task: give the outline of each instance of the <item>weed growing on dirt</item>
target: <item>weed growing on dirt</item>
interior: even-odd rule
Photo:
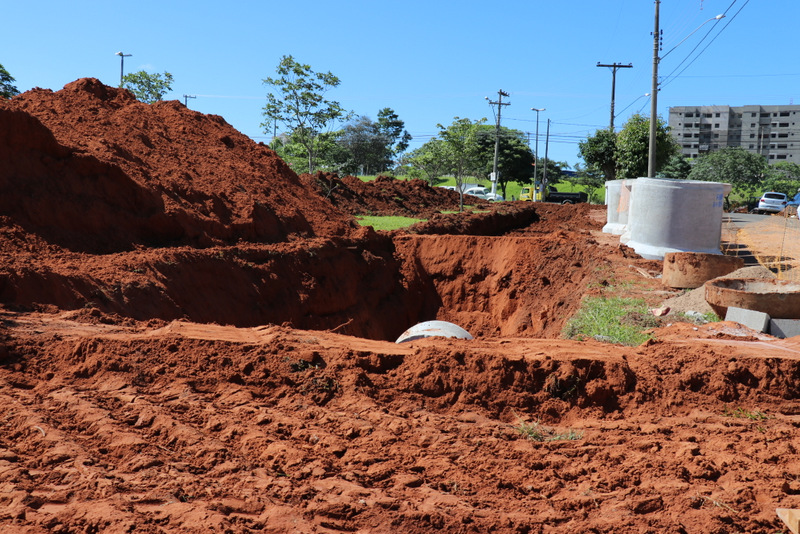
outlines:
[[[716,313],[710,312],[703,314],[699,312],[689,311],[691,312],[681,312],[676,314],[680,320],[686,322],[698,325],[701,325],[713,322],[719,322],[720,320]]]
[[[521,421],[514,429],[531,441],[541,442],[560,441],[574,441],[583,438],[583,433],[570,428],[565,432],[560,433],[551,428],[544,426],[538,421],[530,423]]]
[[[641,299],[602,296],[585,298],[578,312],[569,320],[562,333],[565,338],[582,340],[592,338],[602,341],[632,346],[638,346],[652,337],[643,331],[660,324],[656,318],[649,315],[645,301]]]
[[[407,227],[417,223],[426,221],[426,219],[417,219],[408,217],[396,216],[360,216],[356,218],[359,224],[363,226],[372,226],[377,232],[378,230],[389,231]]]
[[[770,418],[769,414],[759,411],[753,411],[738,407],[732,410],[726,405],[723,412],[724,416],[736,418],[745,418],[754,421],[763,421]]]

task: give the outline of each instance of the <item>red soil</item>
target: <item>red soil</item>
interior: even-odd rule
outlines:
[[[800,454],[797,449],[800,342],[760,336],[733,323],[664,325],[640,348],[560,339],[560,332],[586,294],[619,294],[619,286],[655,305],[672,293],[659,285],[660,262],[645,261],[601,232],[605,208],[521,203],[482,204],[486,214],[436,214],[458,208],[457,195],[415,182],[382,178],[371,184],[327,175],[296,175],[268,148],[248,140],[219,118],[191,112],[175,101],[144,106],[125,91],[80,79],[57,92],[33,90],[0,105],[0,402],[0,529],[4,532],[441,532],[731,532],[772,533],[783,530],[774,509],[800,507]],[[399,345],[392,342],[405,328],[427,319],[450,320],[470,330],[476,340],[428,339]],[[370,212],[429,218],[406,231],[380,233],[358,227],[352,215]],[[549,427],[563,438],[537,443],[519,432],[522,422]]]

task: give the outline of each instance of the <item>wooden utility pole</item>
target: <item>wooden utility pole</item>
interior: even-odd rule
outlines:
[[[496,102],[489,100],[490,105],[498,105],[497,114],[495,137],[494,159],[493,162],[493,172],[492,189],[493,199],[496,192],[496,187],[498,179],[498,166],[499,144],[500,125],[502,106],[507,106],[511,104],[508,102],[502,102],[503,96],[509,97],[509,93],[507,93],[502,90],[498,90],[498,100]]]
[[[602,64],[598,62],[596,67],[607,67],[612,69],[612,86],[611,95],[610,118],[610,129],[613,133],[614,129],[615,109],[615,83],[616,73],[618,69],[623,68],[632,68],[632,64],[630,63],[626,65],[616,63],[610,64]]]

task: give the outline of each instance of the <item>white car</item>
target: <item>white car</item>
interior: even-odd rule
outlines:
[[[757,213],[768,212],[777,213],[782,211],[787,207],[788,199],[786,194],[778,192],[766,192],[760,197],[757,208],[753,211]]]
[[[504,199],[500,194],[496,193],[493,194],[490,190],[483,187],[472,187],[465,190],[463,194],[468,194],[476,197],[491,201],[503,201]]]

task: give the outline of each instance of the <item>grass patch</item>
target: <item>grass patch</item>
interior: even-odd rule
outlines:
[[[770,418],[769,414],[759,411],[753,411],[738,407],[732,410],[726,405],[723,412],[724,416],[736,418],[745,418],[754,421],[763,421]]]
[[[584,436],[582,432],[570,429],[564,432],[558,432],[553,429],[543,425],[538,421],[531,423],[522,421],[514,428],[517,432],[532,441],[540,442],[561,441],[573,441],[581,439]]]
[[[569,320],[562,333],[565,338],[582,340],[592,338],[602,341],[631,346],[636,346],[650,339],[651,335],[643,331],[659,325],[659,320],[650,314],[644,300],[619,297],[588,297],[583,300],[582,305],[578,312]]]
[[[400,216],[360,216],[355,219],[363,226],[371,226],[376,230],[388,231],[407,227],[419,222],[427,220]]]

